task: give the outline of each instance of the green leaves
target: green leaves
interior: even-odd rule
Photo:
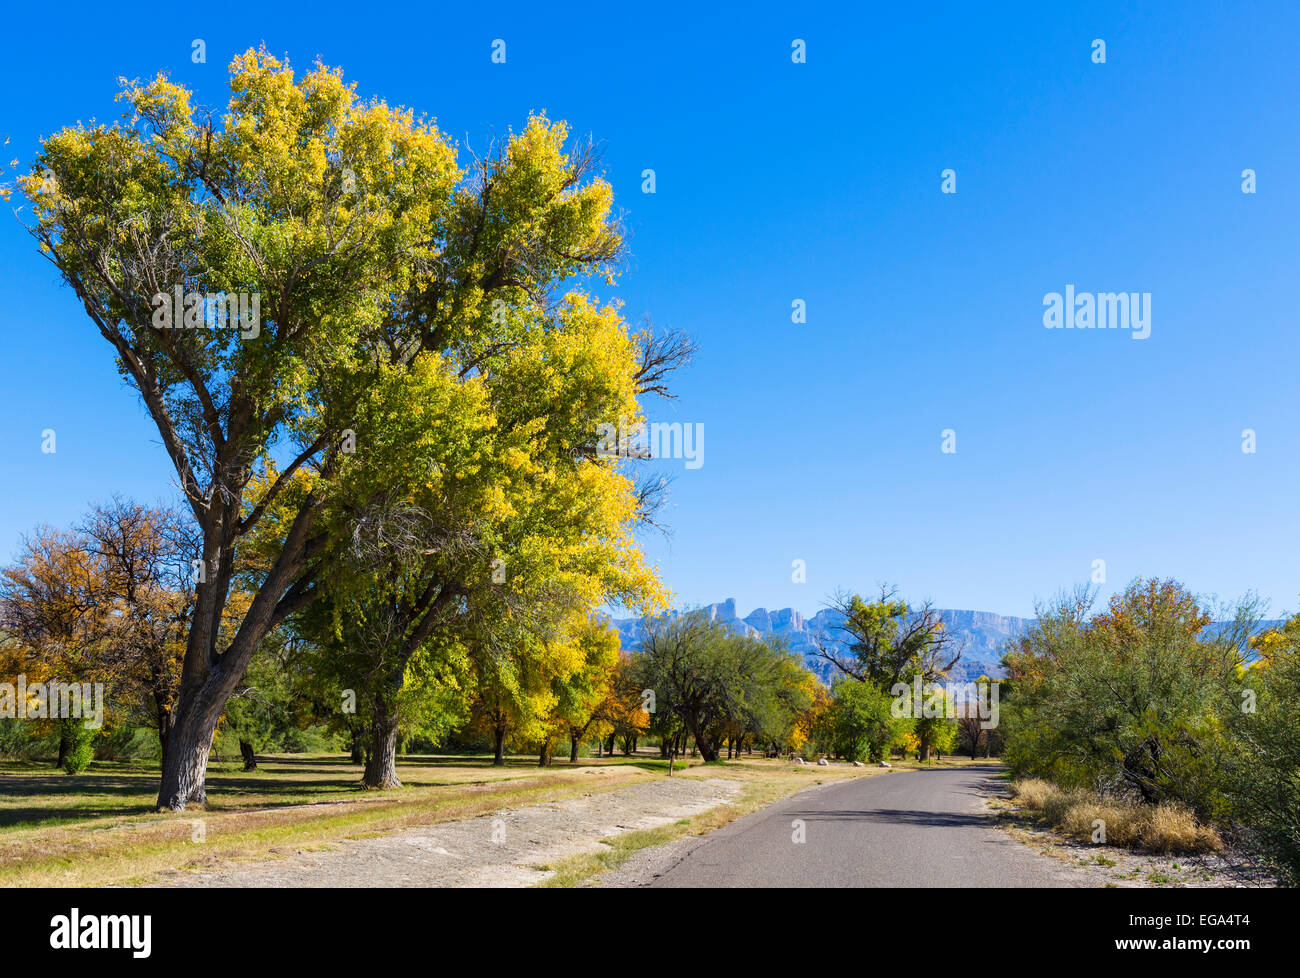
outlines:
[[[232,60],[230,104],[219,118],[194,111],[189,91],[161,76],[143,85],[123,84],[124,120],[112,126],[66,128],[47,140],[24,187],[34,202],[35,236],[78,297],[153,417],[200,532],[210,584],[199,589],[176,722],[185,728],[195,696],[220,705],[233,693],[257,645],[271,629],[326,599],[330,629],[313,619],[314,637],[328,645],[352,630],[382,667],[375,702],[391,709],[409,663],[473,638],[497,654],[502,636],[515,640],[527,675],[566,621],[605,602],[659,609],[666,599],[631,538],[639,500],[613,461],[595,457],[596,425],[641,413],[636,400],[646,341],[631,338],[618,309],[561,288],[574,275],[613,276],[622,241],[590,142],[566,149],[567,127],[540,116],[465,169],[434,122],[379,100],[361,101],[339,71],[318,64],[302,76],[262,48]],[[187,311],[228,292],[258,297],[258,331],[217,330],[198,314],[180,330],[153,319],[156,296],[179,295]],[[202,774],[167,763],[161,803],[182,808]],[[236,575],[252,595],[243,624],[229,639],[218,630]],[[655,382],[683,357],[659,354]],[[216,713],[205,705],[196,723],[210,725]]]
[[[1016,692],[1007,709],[1007,758],[1016,770],[1036,773],[1064,784],[1135,795],[1149,802],[1177,799],[1205,815],[1218,809],[1217,769],[1230,746],[1223,737],[1225,720],[1237,705],[1238,669],[1253,619],[1249,603],[1240,608],[1239,627],[1209,631],[1210,615],[1176,582],[1138,581],[1114,598],[1105,612],[1088,619],[1086,602],[1075,596],[1043,611],[1019,651],[1005,657]]]

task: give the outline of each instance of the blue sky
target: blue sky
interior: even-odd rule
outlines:
[[[795,3],[711,12],[701,6],[568,7],[562,20],[541,5],[496,4],[482,9],[317,4],[300,16],[236,4],[162,16],[64,4],[51,42],[49,9],[11,11],[0,76],[5,159],[31,160],[38,137],[75,120],[115,118],[115,80],[168,70],[209,105],[224,105],[229,57],[261,42],[304,67],[319,54],[372,94],[434,114],[445,131],[477,145],[540,108],[604,142],[604,165],[632,234],[628,273],[600,297],[622,299],[627,317],[688,329],[702,347],[672,403],[651,405],[651,419],[704,425],[704,466],[672,465],[671,540],[647,535],[646,548],[683,604],[735,597],[742,613],[757,605],[815,611],[836,587],[864,590],[889,580],[911,599],[1018,615],[1107,563],[1106,593],[1137,575],[1176,576],[1196,592],[1231,598],[1256,589],[1277,612],[1298,607],[1296,483],[1300,471],[1294,287],[1300,238],[1300,62],[1293,56],[1300,16],[1294,4],[1020,4],[830,9]],[[14,218],[0,220],[0,557],[36,522],[67,523],[115,490],[148,501],[170,496],[172,475],[144,408],[118,378],[108,349]],[[1152,335],[1042,328],[1043,296],[1070,284],[1080,291],[1152,293]],[[206,40],[207,64],[191,64],[191,39]],[[491,64],[492,39],[507,41],[507,63]],[[941,194],[941,171],[956,170],[957,194]],[[806,40],[807,64],[791,63],[792,39]],[[1258,193],[1240,192],[1244,168],[1257,171]],[[641,194],[642,169],[656,170],[656,194]],[[39,451],[44,428],[57,431],[57,453]],[[791,323],[793,299],[807,302],[807,323]],[[942,430],[956,431],[956,454],[940,452]],[[1257,452],[1242,453],[1242,429],[1255,429]],[[1106,41],[1106,64],[1091,62],[1093,39]],[[806,583],[791,582],[793,560],[806,561]]]

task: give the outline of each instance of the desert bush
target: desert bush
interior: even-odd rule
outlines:
[[[1224,808],[1222,786],[1223,757],[1233,750],[1226,717],[1239,701],[1248,638],[1259,622],[1253,601],[1216,613],[1232,621],[1213,624],[1214,614],[1175,581],[1138,580],[1112,599],[1103,613],[1091,614],[1094,593],[1084,590],[1044,609],[1017,649],[1004,657],[1015,692],[1002,713],[1007,739],[1006,759],[1017,777],[1035,776],[1067,788],[1085,789],[1126,801],[1138,797],[1148,805],[1175,801],[1193,810],[1202,821],[1216,818]]]

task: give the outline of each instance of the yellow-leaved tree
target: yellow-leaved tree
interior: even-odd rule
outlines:
[[[405,623],[396,647],[410,664],[441,626],[485,636],[508,633],[525,617],[522,595],[570,591],[574,605],[621,596],[657,599],[630,537],[643,498],[615,460],[598,457],[596,424],[638,419],[637,394],[662,390],[664,375],[688,353],[688,344],[628,328],[617,311],[565,286],[575,276],[614,276],[622,245],[609,187],[588,142],[566,149],[567,127],[539,116],[467,167],[433,120],[377,99],[361,99],[339,70],[318,64],[302,75],[264,50],[249,50],[231,62],[229,105],[221,116],[196,111],[189,91],[164,77],[123,86],[124,115],[118,123],[68,126],[47,138],[21,185],[36,218],[32,231],[149,410],[192,517],[202,560],[157,804],[176,810],[205,800],[205,768],[216,725],[263,637],[321,600],[331,600],[330,622],[361,617],[378,581]],[[237,572],[251,598],[234,630],[222,629]],[[500,585],[498,559],[519,570],[518,590],[491,598]],[[428,559],[393,563],[390,533]]]

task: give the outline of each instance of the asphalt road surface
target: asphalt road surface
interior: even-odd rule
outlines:
[[[736,821],[705,837],[650,885],[668,887],[1059,887],[1085,884],[1057,860],[1028,848],[994,825],[986,804],[997,768],[973,767],[908,773],[897,772],[812,788]]]

